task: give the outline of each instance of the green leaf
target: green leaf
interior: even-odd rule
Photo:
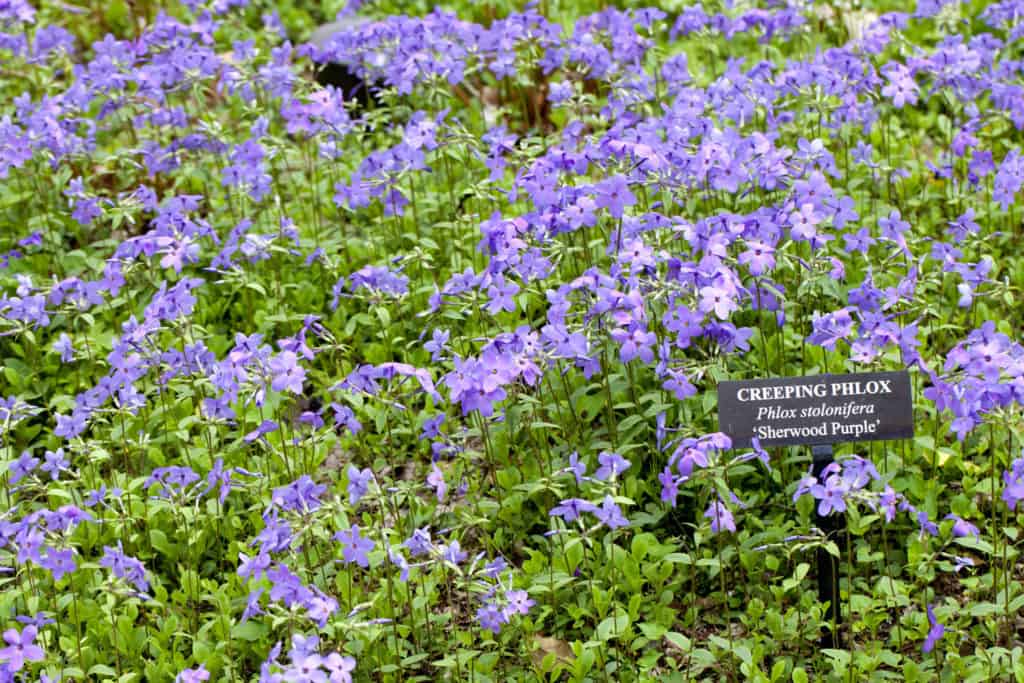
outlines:
[[[667,632],[664,637],[667,641],[675,647],[682,651],[687,652],[691,649],[692,644],[690,639],[684,635],[677,632]]]
[[[606,618],[598,624],[596,631],[597,636],[600,641],[606,641],[620,636],[627,630],[630,625],[630,619],[628,613],[623,609],[616,607],[613,615]]]
[[[235,624],[231,629],[231,637],[250,642],[254,642],[260,640],[267,634],[268,630],[266,626],[255,621],[248,621],[244,623]]]

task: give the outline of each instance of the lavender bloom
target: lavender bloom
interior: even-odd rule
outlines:
[[[853,332],[853,321],[848,308],[843,308],[835,312],[815,317],[812,322],[814,331],[807,338],[808,343],[818,345],[828,350],[834,350],[835,346],[839,341],[849,338]]]
[[[37,633],[37,626],[31,625],[25,627],[21,634],[14,628],[4,631],[3,640],[8,646],[0,650],[0,661],[6,662],[6,667],[12,672],[20,671],[24,666],[26,662],[42,661],[45,656],[44,650],[34,643]]]
[[[431,470],[426,479],[427,484],[433,488],[438,501],[443,502],[445,498],[447,490],[447,485],[442,472],[436,463],[432,463]]]
[[[246,434],[243,439],[247,444],[257,440],[270,433],[279,429],[278,423],[272,420],[266,419],[261,422],[256,429]]]
[[[492,604],[486,604],[477,610],[476,617],[482,628],[489,630],[495,634],[499,633],[502,625],[508,622],[508,616],[503,610]]]
[[[582,485],[582,482],[585,477],[587,468],[586,463],[580,460],[578,454],[575,450],[569,457],[569,466],[563,471],[567,471],[573,473],[577,486]]]
[[[272,493],[271,505],[287,511],[306,513],[313,511],[319,508],[321,504],[320,497],[328,488],[324,485],[315,483],[309,475],[303,475],[298,479],[286,486],[275,488]]]
[[[104,546],[104,555],[100,562],[101,566],[111,569],[115,577],[125,580],[134,586],[138,592],[144,594],[149,588],[145,567],[140,561],[125,554],[119,540],[117,547]]]
[[[526,591],[522,590],[510,590],[505,593],[505,599],[507,604],[504,610],[507,617],[513,614],[527,615],[530,608],[536,604],[534,600],[530,599]]]
[[[10,484],[15,484],[33,472],[39,464],[39,459],[32,456],[29,451],[23,451],[19,458],[14,461],[8,466],[9,480]]]
[[[195,669],[186,669],[180,672],[175,678],[175,683],[201,683],[209,680],[210,674],[205,668],[205,667],[201,665]]]
[[[458,565],[465,561],[469,554],[461,550],[460,542],[454,539],[451,543],[444,547],[441,553],[442,559],[453,564]]]
[[[671,504],[673,508],[676,506],[679,490],[679,485],[686,478],[677,478],[670,467],[666,465],[666,468],[657,476],[662,485],[661,500]]]
[[[596,511],[597,507],[588,501],[576,498],[570,498],[562,501],[548,512],[550,516],[560,516],[567,522],[571,522],[577,520],[583,513]]]
[[[269,360],[269,369],[272,375],[271,388],[277,391],[288,391],[301,395],[306,372],[298,363],[297,355],[290,351],[284,351]]]
[[[918,87],[908,69],[900,64],[890,63],[882,70],[889,83],[882,88],[882,94],[892,99],[893,105],[897,108],[901,108],[907,104],[914,105],[917,101]]]
[[[40,468],[43,471],[49,474],[52,481],[56,481],[62,471],[67,471],[71,463],[64,457],[64,452],[63,448],[58,448],[57,451],[45,451],[44,456],[44,462]]]
[[[373,473],[368,467],[360,471],[355,465],[349,465],[347,472],[348,482],[347,489],[350,505],[355,505],[368,491],[370,483],[373,479]]]
[[[811,485],[810,492],[815,499],[819,500],[818,509],[818,514],[825,517],[833,512],[845,512],[846,508],[845,496],[849,489],[847,484],[837,474],[826,474],[825,485],[819,484]],[[828,467],[837,466],[836,462]]]
[[[930,626],[930,628],[922,647],[923,653],[930,653],[938,642],[946,632],[944,625],[938,622],[933,610],[932,605],[927,605],[927,615]]]
[[[334,534],[334,539],[342,543],[342,553],[345,564],[356,563],[365,568],[369,567],[368,553],[374,549],[375,545],[373,541],[360,535],[360,529],[358,525],[353,524],[349,530],[343,530]]]
[[[636,203],[636,198],[630,189],[626,178],[620,174],[609,178],[598,184],[595,202],[598,207],[608,209],[610,214],[615,218],[622,218],[625,208]]]
[[[630,461],[613,452],[604,451],[599,454],[598,459],[600,466],[594,475],[596,479],[603,481],[616,479],[618,475],[627,470],[631,465]]]
[[[349,407],[338,403],[332,402],[329,406],[333,412],[335,425],[340,428],[348,430],[352,434],[358,434],[362,429],[362,425],[356,417],[353,410]]]
[[[52,349],[60,353],[61,363],[68,363],[72,361],[74,357],[74,349],[70,337],[65,333],[61,333],[59,339],[53,344]]]
[[[952,529],[952,533],[954,537],[964,537],[969,536],[980,537],[980,533],[978,527],[954,514],[948,514],[945,519],[954,521]]]
[[[40,562],[40,566],[49,571],[54,581],[59,581],[66,575],[75,571],[77,566],[74,560],[74,552],[71,548],[62,550],[49,550],[46,555]]]
[[[623,515],[621,510],[609,494],[604,499],[601,506],[592,511],[600,522],[612,530],[623,527],[628,526],[629,522]]]
[[[969,567],[974,567],[975,565],[974,561],[970,558],[966,557],[956,556],[954,558],[954,572],[959,573],[963,569]]]
[[[1003,473],[1003,478],[1005,486],[1003,491],[1001,497],[1011,511],[1015,511],[1017,504],[1024,499],[1024,458],[1017,458],[1012,464],[1011,469]]]
[[[431,535],[428,528],[423,528],[415,530],[410,538],[406,540],[403,544],[409,551],[412,557],[431,554],[435,547],[431,539]]]
[[[922,538],[926,535],[933,536],[937,536],[939,532],[938,526],[930,520],[928,514],[923,510],[916,510],[916,518],[919,525],[920,535]]]
[[[720,500],[714,500],[708,507],[703,516],[711,520],[711,532],[718,533],[725,531],[736,532],[736,527],[734,518],[731,512],[725,504]]]

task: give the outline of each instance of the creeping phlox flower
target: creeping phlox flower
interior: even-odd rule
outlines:
[[[141,561],[124,553],[122,545],[119,540],[116,547],[104,546],[104,554],[99,564],[111,570],[113,576],[124,581],[134,588],[134,594],[144,598],[149,588],[149,584],[146,574],[146,570]]]
[[[508,623],[513,614],[526,615],[535,603],[524,590],[505,589],[502,593],[498,594],[496,590],[491,590],[491,596],[485,599],[485,603],[476,611],[476,617],[481,627],[495,634],[499,633],[502,625]]]
[[[937,410],[951,412],[954,418],[950,428],[961,441],[990,414],[1013,405],[1024,406],[1024,347],[997,330],[994,322],[988,321],[973,331],[948,353],[944,367],[946,376],[929,373],[932,385],[924,390],[924,396],[934,402]]]
[[[7,669],[11,672],[17,672],[23,669],[27,663],[44,660],[45,654],[44,650],[34,642],[38,633],[36,625],[28,625],[20,633],[15,629],[9,629],[3,632],[3,642],[7,645],[0,650],[0,662],[5,663]]]
[[[1017,504],[1024,499],[1024,457],[1018,457],[1011,464],[1011,468],[1003,473],[1004,487],[1001,498],[1011,511],[1016,511]]]
[[[202,683],[209,680],[211,674],[201,665],[194,669],[186,669],[180,672],[175,678],[175,683]]]
[[[819,479],[809,472],[798,483],[793,496],[793,502],[808,494],[817,501],[817,513],[822,516],[845,513],[851,505],[863,504],[875,512],[880,513],[886,522],[892,522],[898,512],[904,512],[919,525],[920,538],[940,535],[939,526],[931,519],[926,511],[919,509],[889,485],[884,483],[870,460],[854,455],[843,460],[831,463],[824,468]],[[953,537],[978,536],[980,532],[975,525],[954,514],[948,514],[945,519],[953,521],[948,530]],[[881,491],[868,488],[873,483],[883,486]]]
[[[926,609],[928,622],[930,627],[922,647],[923,653],[930,653],[938,642],[946,634],[946,629],[944,625],[938,621],[934,612],[933,606],[929,604]]]
[[[563,500],[549,511],[549,516],[561,518],[565,523],[578,522],[581,527],[584,525],[583,514],[593,514],[599,524],[613,530],[630,525],[612,493],[606,493],[600,503],[593,503],[585,499],[571,498]],[[568,467],[562,469],[559,473],[572,473],[578,486],[588,482],[595,484],[594,488],[600,491],[617,490],[619,476],[630,468],[631,462],[615,452],[603,451],[597,456],[600,466],[592,478],[586,476],[586,465],[575,451],[570,455]]]
[[[532,387],[542,375],[539,363],[541,351],[540,340],[537,333],[524,326],[519,328],[515,332],[493,340],[487,344],[478,358],[462,358],[456,355],[453,360],[454,370],[443,377],[440,383],[448,389],[452,403],[461,405],[463,414],[467,415],[475,411],[486,417],[493,415],[497,404],[507,397],[506,387],[518,381]]]
[[[320,652],[319,638],[315,634],[307,637],[296,633],[292,638],[292,646],[285,661],[280,661],[281,642],[273,647],[261,666],[259,683],[279,683],[305,681],[319,683],[352,683],[352,673],[356,667],[356,661],[352,656],[331,652],[325,655]]]
[[[712,502],[704,513],[704,517],[710,520],[710,528],[713,533],[718,533],[725,531],[736,532],[737,529],[733,515],[727,506],[719,499],[712,501]]]
[[[712,433],[697,438],[689,437],[671,440],[664,444],[664,450],[673,449],[667,464],[658,477],[662,486],[661,499],[675,507],[677,500],[680,486],[694,476],[695,471],[719,466],[720,453],[730,448],[732,443],[728,436],[722,433]],[[740,461],[744,461],[754,457],[767,461],[767,456],[757,443],[754,453],[741,456]]]

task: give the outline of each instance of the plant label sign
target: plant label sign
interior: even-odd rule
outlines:
[[[755,436],[763,446],[812,445],[875,440],[892,440],[913,438],[914,430],[910,377],[908,371],[790,377],[721,382],[718,386],[719,429],[732,438],[734,448],[749,447]]]

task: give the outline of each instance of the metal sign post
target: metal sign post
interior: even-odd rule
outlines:
[[[828,604],[828,616],[833,627],[822,633],[821,644],[823,648],[842,648],[842,639],[838,627],[842,622],[842,612],[840,608],[840,589],[839,585],[840,569],[839,559],[822,546],[817,549],[817,567],[819,602]],[[826,539],[839,545],[839,541],[845,528],[845,518],[838,515],[820,515],[815,507],[815,518],[817,526],[825,533]],[[812,475],[821,482],[824,469],[835,460],[832,445],[818,445],[812,447]]]

